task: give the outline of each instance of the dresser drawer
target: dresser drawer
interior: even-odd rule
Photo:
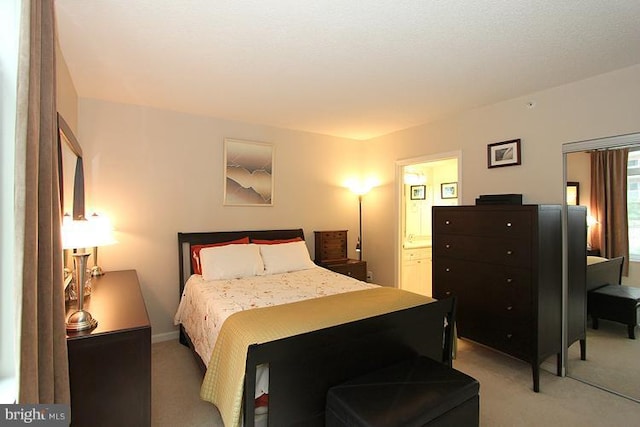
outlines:
[[[496,319],[486,318],[480,325],[471,323],[464,325],[458,325],[458,332],[460,337],[467,338],[516,357],[522,360],[531,361],[532,339],[530,325],[519,322],[508,324],[498,324]]]
[[[502,291],[511,291],[521,294],[531,294],[531,274],[529,270],[524,268],[509,266],[496,266],[480,262],[462,260],[454,258],[443,257],[436,259],[433,264],[433,273],[434,287],[445,287],[453,283],[460,283],[465,289],[475,283],[483,289],[486,290],[498,289]]]
[[[458,234],[497,237],[524,238],[530,238],[532,231],[533,220],[530,212],[522,210],[506,210],[502,209],[494,210],[475,210],[471,216],[468,211],[464,209],[434,209],[433,220],[434,235],[443,233],[450,234]]]
[[[532,245],[527,239],[513,239],[486,237],[457,235],[453,234],[441,234],[436,237],[433,243],[434,257],[443,257],[456,258],[465,260],[528,268],[531,264],[531,259]]]

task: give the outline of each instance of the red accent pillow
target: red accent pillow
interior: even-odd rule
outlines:
[[[294,237],[296,238],[286,239],[265,240],[257,239],[252,239],[252,243],[259,244],[266,244],[264,245],[276,244],[289,243],[294,242],[303,241],[303,239],[299,237]]]
[[[200,250],[204,248],[213,247],[223,246],[231,244],[249,244],[249,237],[244,237],[239,239],[231,241],[221,242],[209,244],[199,245],[191,245],[191,257],[192,269],[194,274],[202,274],[201,269],[200,256]]]

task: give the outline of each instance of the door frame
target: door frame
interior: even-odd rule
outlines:
[[[398,160],[395,163],[395,184],[396,198],[394,242],[394,261],[395,287],[400,289],[402,274],[402,233],[403,219],[402,215],[404,188],[404,171],[405,167],[418,164],[429,163],[445,160],[449,160],[453,159],[457,160],[458,188],[458,200],[461,201],[463,196],[462,173],[462,150],[452,151],[421,156]]]

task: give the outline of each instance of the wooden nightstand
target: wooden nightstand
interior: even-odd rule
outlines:
[[[69,359],[72,419],[72,426],[149,426],[151,422],[151,327],[135,270],[107,272],[104,276],[92,279],[92,295],[85,299],[84,307],[98,322],[96,329],[67,336]],[[67,305],[67,317],[75,308],[75,301]]]
[[[367,269],[366,262],[347,258],[347,230],[332,230],[330,231],[314,231],[315,243],[315,263],[323,267],[338,273],[349,276],[362,281],[367,281]]]
[[[322,263],[318,263],[318,265],[338,273],[349,276],[362,281],[367,281],[367,266],[366,261],[362,261],[350,259],[343,262],[338,262],[332,263],[328,262]]]

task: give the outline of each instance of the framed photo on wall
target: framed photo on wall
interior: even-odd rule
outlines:
[[[410,188],[410,199],[413,200],[425,200],[426,196],[426,186],[424,185],[412,185]]]
[[[511,140],[497,143],[488,144],[487,148],[488,160],[488,168],[492,168],[519,165],[521,164],[521,143],[520,139]]]
[[[444,199],[454,199],[458,197],[458,187],[457,182],[452,182],[450,183],[442,183],[441,186],[441,198]]]
[[[273,182],[274,148],[273,144],[259,142],[247,141],[225,138],[224,143],[224,205],[241,206],[273,206]]]

